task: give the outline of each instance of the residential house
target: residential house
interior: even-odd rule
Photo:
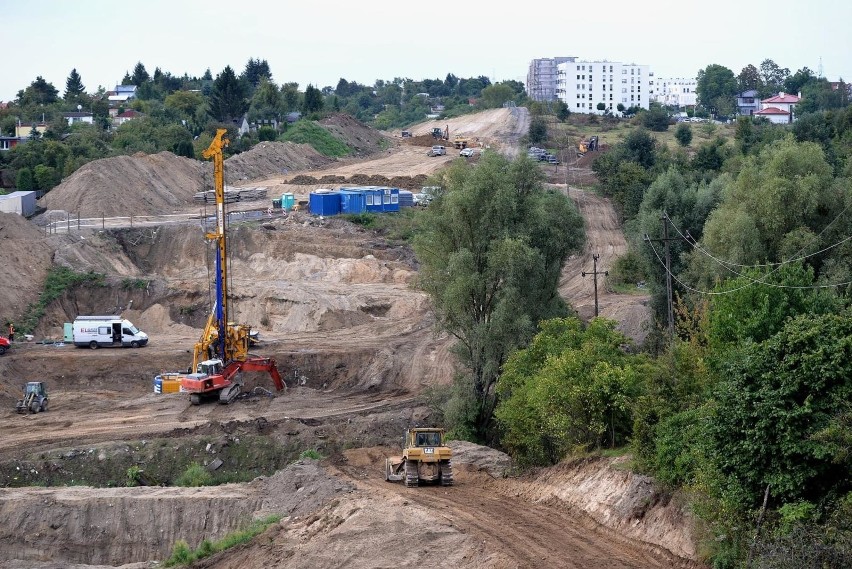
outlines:
[[[753,114],[754,116],[765,117],[773,124],[789,124],[795,121],[795,107],[801,99],[797,96],[781,92],[777,95],[760,101],[761,109]]]
[[[111,107],[116,107],[125,105],[130,101],[136,98],[136,92],[137,88],[136,85],[116,85],[115,90],[108,93],[108,100]]]
[[[737,95],[737,114],[740,115],[749,116],[753,115],[760,110],[760,100],[758,96],[758,92],[755,90],[747,90]]]
[[[21,140],[27,140],[30,136],[33,129],[39,133],[39,136],[43,136],[48,127],[47,123],[42,122],[38,123],[20,123],[16,125],[15,136]]]
[[[143,114],[133,109],[130,109],[118,114],[113,117],[113,125],[117,127],[131,120],[144,116]]]
[[[79,124],[83,123],[88,124],[94,124],[93,114],[88,112],[72,112],[70,113],[64,113],[63,116],[68,121],[68,125],[71,126],[75,124]]]
[[[19,137],[4,136],[0,136],[0,151],[10,150],[16,146],[20,141]]]

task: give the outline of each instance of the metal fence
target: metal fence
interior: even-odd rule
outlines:
[[[216,214],[200,211],[199,213],[128,216],[115,217],[83,218],[70,214],[64,219],[51,222],[44,226],[45,233],[52,234],[121,228],[148,227],[182,223],[198,223],[205,229],[216,222]],[[226,213],[228,223],[239,221],[247,221],[280,217],[286,214],[280,209],[269,209],[265,211],[261,210],[231,211]]]

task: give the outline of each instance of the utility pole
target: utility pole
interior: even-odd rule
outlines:
[[[664,251],[666,275],[667,304],[668,330],[670,336],[674,336],[673,299],[673,292],[671,270],[670,241],[681,241],[686,239],[679,237],[670,238],[668,226],[670,220],[666,213],[660,218],[663,223],[663,239],[650,239],[646,233],[643,240],[647,242],[662,242],[664,245]]]
[[[584,277],[588,274],[593,275],[594,281],[595,314],[595,318],[599,315],[598,292],[597,279],[597,275],[602,274],[607,277],[609,271],[605,271],[599,272],[597,269],[597,262],[599,258],[599,254],[593,254],[593,272],[581,272],[581,276]]]

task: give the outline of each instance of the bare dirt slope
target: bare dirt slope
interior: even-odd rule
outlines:
[[[0,334],[7,334],[6,323],[14,320],[26,310],[27,305],[37,300],[42,288],[43,283],[52,263],[52,248],[45,238],[44,233],[31,223],[16,214],[0,212],[0,262],[3,268],[0,272]]]
[[[274,513],[285,517],[255,541],[196,564],[205,567],[374,567],[418,563],[427,558],[438,567],[692,567],[695,554],[681,509],[645,481],[608,462],[555,467],[520,478],[502,478],[508,460],[485,448],[456,444],[457,487],[410,489],[383,482],[381,465],[406,427],[434,421],[423,399],[430,387],[449,384],[455,368],[449,338],[435,334],[428,298],[413,285],[418,266],[409,249],[337,219],[321,220],[299,213],[252,222],[230,224],[232,318],[259,328],[263,342],[257,353],[277,359],[288,388],[273,398],[260,395],[229,405],[191,406],[184,394],[153,395],[152,375],[185,367],[209,310],[210,257],[199,221],[149,228],[75,232],[47,237],[21,220],[0,219],[0,243],[6,226],[40,261],[32,275],[22,270],[30,258],[0,247],[0,261],[16,269],[6,284],[36,294],[49,260],[82,271],[107,273],[106,286],[70,291],[47,307],[37,338],[61,338],[62,324],[78,314],[119,311],[152,335],[144,349],[79,350],[63,344],[19,343],[0,360],[0,408],[11,409],[24,380],[46,380],[51,394],[51,411],[33,416],[0,412],[0,481],[9,487],[0,496],[0,566],[24,567],[149,565],[167,555],[174,540],[219,539],[251,518]],[[169,487],[34,487],[44,482],[122,484],[127,463],[153,470],[152,447],[177,461],[192,451],[206,465],[231,445],[254,438],[279,445],[280,453],[316,449],[330,458],[319,464],[304,460],[254,482],[196,489]],[[257,177],[244,183],[268,186],[275,195],[296,175],[406,175],[435,173],[452,158],[428,158],[423,148],[401,144],[375,159],[310,163],[284,175],[276,161],[239,166]],[[77,187],[81,206],[109,202],[118,216],[153,206],[148,202],[162,191],[161,209],[192,198],[188,190],[170,190],[156,162],[194,181],[193,166],[165,155],[131,158],[126,188],[159,188],[144,200],[135,192],[116,194],[106,178]],[[574,278],[598,251],[608,263],[625,247],[608,203],[571,190],[588,224],[589,249],[566,266],[560,292],[586,316],[594,297],[588,280]],[[524,114],[507,108],[456,120],[451,128],[485,139],[519,136]],[[609,311],[617,304],[632,316],[631,329],[638,328],[642,298],[604,299]],[[247,388],[271,389],[269,377],[248,375]],[[223,467],[247,470],[261,456],[249,448],[246,461]],[[71,177],[54,198],[73,204]]]
[[[595,268],[593,256],[597,255],[597,271],[601,273],[610,270],[615,260],[627,251],[627,244],[613,207],[609,200],[577,188],[570,188],[568,193],[577,206],[585,222],[587,240],[583,253],[568,260],[563,268],[559,286],[560,294],[570,302],[582,318],[587,319],[595,316],[595,281],[593,273]],[[597,284],[598,305],[599,315],[617,321],[619,330],[639,344],[647,337],[650,317],[647,294],[615,294],[607,285],[607,277],[599,273]]]

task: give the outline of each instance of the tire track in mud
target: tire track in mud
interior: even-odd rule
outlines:
[[[587,515],[555,500],[537,503],[519,498],[521,483],[508,479],[497,480],[468,464],[456,469],[456,483],[454,487],[426,486],[410,488],[384,481],[381,469],[375,465],[383,461],[373,448],[368,453],[373,464],[338,464],[330,469],[367,493],[379,496],[400,496],[446,520],[460,532],[476,535],[486,549],[495,551],[515,561],[520,568],[555,567],[570,569],[699,569],[701,565],[675,556],[659,547],[631,540],[597,523]]]

